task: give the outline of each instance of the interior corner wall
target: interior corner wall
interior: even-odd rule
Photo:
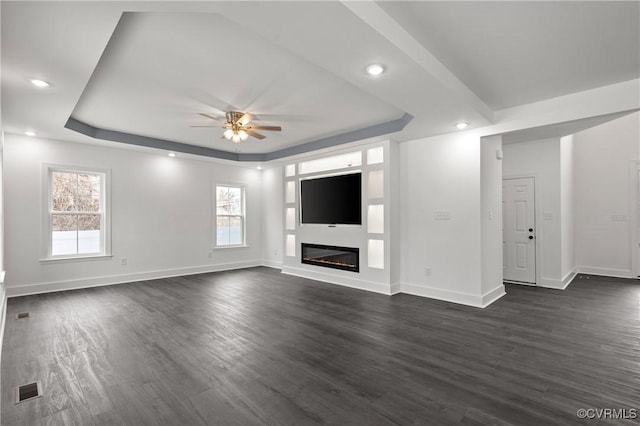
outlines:
[[[562,240],[561,166],[560,137],[547,139],[508,144],[503,144],[503,177],[535,177],[536,251],[536,262],[537,266],[536,281],[537,285],[545,287],[560,288],[564,287],[561,262],[562,252]]]
[[[263,265],[278,268],[282,267],[283,251],[284,244],[283,239],[283,232],[284,222],[282,204],[283,206],[283,170],[282,166],[277,166],[262,171],[262,201],[263,199],[262,214],[263,246],[262,251]]]
[[[9,296],[150,279],[262,265],[262,188],[260,171],[251,168],[181,157],[171,158],[160,151],[122,149],[6,134],[4,151],[5,203],[5,243],[12,249],[5,252],[6,286]],[[107,169],[111,169],[111,200],[112,258],[42,262],[42,216],[44,212],[41,174],[44,163]],[[214,243],[213,191],[215,183],[240,184],[246,185],[246,231],[248,247],[211,250]],[[126,266],[121,263],[122,257],[127,259]]]
[[[638,217],[638,169],[637,162],[640,157],[640,111],[584,131],[574,134],[575,198],[575,252],[578,272],[634,278],[633,264],[633,256],[637,257]]]
[[[576,274],[575,248],[574,215],[574,154],[573,150],[574,144],[574,138],[572,134],[561,138],[560,142],[561,180],[560,184],[561,198],[561,273],[564,282],[568,282]]]
[[[482,238],[481,242],[482,288],[483,305],[487,305],[505,294],[505,288],[503,282],[503,239],[502,234],[503,230],[502,219],[502,160],[498,158],[502,148],[502,137],[498,135],[481,138],[481,224]]]
[[[481,269],[480,137],[472,132],[461,132],[400,143],[399,148],[399,170],[401,225],[401,286],[402,292],[475,306],[482,306]]]

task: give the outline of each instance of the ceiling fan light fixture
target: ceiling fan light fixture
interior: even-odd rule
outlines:
[[[243,141],[247,139],[249,135],[248,134],[246,131],[241,129],[241,130],[238,131],[238,135],[241,140]]]
[[[236,143],[240,143],[242,141],[241,137],[237,134],[234,133],[231,139],[232,142]]]
[[[234,133],[232,129],[228,129],[223,132],[224,139],[225,138],[231,140],[234,135]]]

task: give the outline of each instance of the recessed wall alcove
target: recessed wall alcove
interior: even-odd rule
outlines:
[[[400,251],[392,249],[398,237],[392,233],[399,228],[396,223],[398,216],[393,198],[397,191],[395,187],[397,171],[397,145],[390,141],[365,143],[328,154],[303,156],[286,164],[283,169],[283,180],[284,256],[282,269],[283,273],[321,280],[327,282],[387,294],[395,294],[393,283],[399,282],[393,271],[399,271],[397,258],[391,255]],[[361,224],[353,225],[301,223],[301,180],[352,173],[361,173]],[[338,255],[334,248],[344,248],[357,256],[357,262],[346,261],[352,266],[331,265],[333,254],[343,260],[347,254]],[[309,260],[309,249],[324,246],[331,248],[313,262]]]

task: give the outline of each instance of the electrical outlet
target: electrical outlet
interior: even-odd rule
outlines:
[[[128,261],[126,257],[124,257],[120,259],[121,266],[127,266]]]
[[[427,267],[424,269],[425,275],[426,277],[430,277],[431,275],[431,268]]]
[[[543,212],[543,220],[553,220],[553,216],[552,212]]]
[[[213,252],[211,249],[208,253],[208,258],[212,258],[213,256]]]
[[[274,249],[273,253],[275,257],[276,256],[278,255],[278,249]]]

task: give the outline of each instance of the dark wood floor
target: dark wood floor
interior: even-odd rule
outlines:
[[[596,420],[579,420],[575,412],[580,408],[640,409],[640,286],[637,281],[580,277],[565,291],[509,285],[505,297],[484,310],[406,295],[385,296],[288,276],[267,268],[249,269],[9,299],[2,359],[2,425],[71,424],[185,425],[198,424],[334,424],[345,425],[482,424],[499,425],[598,424]],[[35,380],[43,382],[44,397],[13,406],[12,387]],[[638,420],[611,420],[610,424],[637,424]],[[16,313],[28,311],[32,318],[15,320]]]

